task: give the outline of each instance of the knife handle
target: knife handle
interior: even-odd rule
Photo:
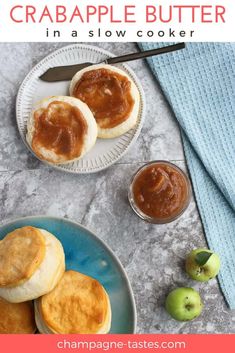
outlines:
[[[138,52],[121,56],[106,59],[104,62],[107,64],[113,64],[125,62],[139,59],[146,58],[152,56],[158,55],[175,51],[180,50],[185,48],[185,43],[178,43],[176,44],[164,47],[141,52]]]

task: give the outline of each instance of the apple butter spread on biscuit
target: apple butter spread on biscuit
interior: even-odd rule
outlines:
[[[87,104],[93,113],[98,125],[102,128],[113,128],[126,120],[129,116],[134,104],[134,100],[131,94],[131,83],[126,76],[124,76],[116,72],[103,68],[92,70],[85,72],[75,86],[73,92],[73,96],[80,99]]]
[[[35,131],[32,142],[32,147],[36,154],[40,156],[41,154],[41,148],[53,151],[55,154],[63,156],[70,160],[80,155],[82,150],[84,138],[87,130],[87,124],[81,112],[77,107],[73,106],[66,102],[58,101],[54,101],[49,104],[47,108],[38,110],[34,112],[35,124]],[[50,157],[48,155],[48,161],[50,161]]]

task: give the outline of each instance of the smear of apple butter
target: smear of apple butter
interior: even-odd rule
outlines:
[[[108,69],[101,68],[99,69],[91,70],[84,73],[76,85],[72,94],[74,97],[78,98],[87,104],[93,113],[99,127],[105,129],[116,127],[118,125],[127,120],[132,110],[135,103],[131,93],[131,83],[127,77]]]
[[[86,120],[80,110],[68,103],[60,101],[54,101],[50,103],[46,109],[39,109],[34,113],[35,125],[35,130],[32,141],[32,148],[36,154],[45,159],[45,156],[41,154],[41,149],[44,148],[55,153],[57,155],[62,157],[66,160],[71,160],[81,155],[85,135],[88,128]],[[51,161],[50,156],[46,160]]]

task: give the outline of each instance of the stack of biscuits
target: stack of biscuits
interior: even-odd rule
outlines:
[[[62,245],[56,237],[47,231],[30,226],[26,226],[15,230],[5,236],[0,242],[0,333],[20,333],[25,334],[34,333],[37,329],[41,333],[59,333],[63,334],[82,333],[108,333],[111,325],[111,308],[108,294],[98,281],[90,277],[75,271],[65,271],[65,257]]]

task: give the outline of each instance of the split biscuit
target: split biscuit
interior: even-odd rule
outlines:
[[[126,72],[114,66],[105,64],[100,64],[96,65],[92,65],[77,72],[72,79],[70,86],[70,95],[80,99],[88,105],[92,112],[96,120],[98,127],[98,138],[113,138],[122,135],[131,129],[136,125],[138,119],[140,103],[140,94],[136,85]]]
[[[53,164],[64,164],[76,161],[86,154],[95,144],[97,137],[97,125],[93,115],[87,105],[78,99],[67,96],[54,96],[43,99],[37,103],[32,111],[28,120],[26,140],[33,151],[39,158]]]

